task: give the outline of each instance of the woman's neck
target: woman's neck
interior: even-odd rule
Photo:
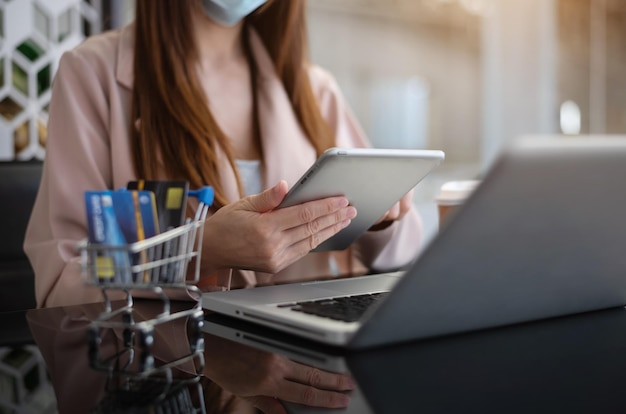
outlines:
[[[199,63],[206,70],[218,70],[227,66],[234,62],[244,58],[244,53],[241,40],[243,25],[243,21],[231,27],[224,27],[212,21],[209,17],[202,13],[193,14],[192,20],[194,29],[194,37],[197,47]]]

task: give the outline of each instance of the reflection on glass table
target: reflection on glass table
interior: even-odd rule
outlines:
[[[255,365],[253,372],[262,372],[265,366],[266,377],[251,385],[260,390],[271,388],[289,414],[333,414],[337,413],[356,414],[367,414],[374,413],[352,377],[343,351],[329,347],[324,347],[314,343],[216,314],[206,314],[203,328],[207,350],[212,355],[221,354],[228,348],[232,356],[236,351],[240,363],[247,361]],[[331,407],[335,405],[332,401],[344,402],[343,395],[350,397],[346,407],[326,408],[306,406],[302,400],[308,398],[312,402],[327,401]],[[247,381],[242,375],[237,375],[237,369],[224,369],[221,373],[227,373],[229,378],[224,378],[224,382]],[[271,406],[271,397],[266,397],[266,403]],[[226,366],[232,363],[226,359]]]
[[[204,331],[200,334],[199,329],[206,323],[193,312],[185,318],[174,318],[165,323],[151,324],[149,330],[129,329],[128,321],[141,325],[143,321],[150,321],[163,310],[160,301],[139,300],[134,303],[132,316],[119,312],[120,324],[113,318],[106,327],[93,323],[102,312],[104,304],[93,304],[60,308],[33,310],[28,313],[29,325],[46,361],[54,386],[60,413],[161,412],[254,413],[256,406],[264,412],[284,413],[285,407],[300,409],[292,412],[313,413],[322,411],[281,401],[293,401],[326,407],[344,407],[348,402],[347,393],[352,395],[350,407],[360,407],[354,385],[345,371],[345,364],[337,361],[329,367],[338,373],[306,365],[306,360],[297,362],[284,355],[273,354],[270,349],[259,349]],[[172,312],[180,312],[194,303],[172,302]],[[284,383],[272,382],[284,374]],[[355,411],[339,411],[365,413],[369,412],[359,408]],[[125,302],[115,303],[123,308]],[[322,409],[327,414],[334,410]],[[316,387],[309,384],[318,381]]]
[[[487,413],[626,412],[623,390],[626,380],[626,310],[621,308],[588,313],[549,320],[352,352],[322,346],[278,332],[211,314],[206,315],[201,327],[204,343],[204,361],[189,359],[171,369],[172,380],[169,384],[160,377],[136,375],[127,377],[111,375],[108,369],[95,369],[90,365],[87,333],[90,322],[102,311],[102,304],[28,311],[28,322],[47,365],[54,385],[60,413],[110,412],[112,403],[114,412],[143,412],[138,407],[158,412],[150,403],[168,404],[175,400],[210,413],[258,413],[255,407],[266,413],[354,413],[370,414],[476,412]],[[152,351],[156,370],[189,354],[194,331],[193,322],[179,318],[171,324],[161,324],[155,330]],[[124,332],[102,330],[99,356],[114,356],[125,347]],[[135,306],[136,318],[151,318],[158,301],[141,300]],[[139,369],[138,358],[131,364],[127,356],[120,360],[120,367]],[[308,400],[309,405],[336,406],[329,410],[296,404]]]
[[[120,323],[105,327],[93,323],[104,309],[103,304],[94,304],[29,311],[27,317],[33,336],[45,359],[54,386],[59,413],[122,413],[126,412],[141,413],[186,413],[205,413],[201,376],[204,365],[204,354],[198,344],[202,338],[197,332],[202,321],[192,315],[156,325],[149,324],[149,330],[142,325],[142,321],[153,321],[161,312],[159,301],[144,301],[142,306],[134,306],[132,314],[119,313]],[[194,304],[177,304],[179,311]]]

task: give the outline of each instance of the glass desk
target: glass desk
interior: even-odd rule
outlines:
[[[155,362],[149,376],[142,373],[142,341],[134,341],[132,357],[128,356],[129,333],[113,330],[99,333],[97,346],[100,365],[94,363],[94,346],[88,335],[90,323],[102,310],[102,304],[76,306],[28,311],[27,317],[30,328],[48,366],[61,413],[157,412],[255,412],[251,404],[261,405],[266,412],[315,413],[351,413],[370,414],[479,412],[484,413],[557,413],[626,412],[626,312],[621,308],[502,328],[356,352],[325,347],[215,315],[207,315],[202,327],[201,357],[186,358],[193,350],[195,326],[183,318],[156,327],[151,350]],[[303,397],[302,391],[319,372],[336,372],[332,378],[351,379],[355,388],[344,393],[351,397],[346,409],[320,409],[292,403]],[[135,319],[150,318],[158,309],[153,300],[138,300],[135,304]],[[299,367],[304,379],[281,377],[286,367]],[[107,358],[120,352],[125,356],[107,369]],[[163,367],[170,368],[171,379],[164,379]],[[190,304],[172,302],[174,306],[184,307]]]

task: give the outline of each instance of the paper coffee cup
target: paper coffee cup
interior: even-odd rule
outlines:
[[[440,223],[454,210],[464,202],[478,185],[481,182],[477,180],[462,180],[460,181],[450,181],[443,184],[435,200],[437,204]]]

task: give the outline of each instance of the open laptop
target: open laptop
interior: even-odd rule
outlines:
[[[415,262],[405,272],[347,279],[276,286],[203,294],[202,305],[206,309],[251,321],[324,343],[351,348],[363,348],[480,329],[625,305],[626,301],[626,194],[623,179],[626,175],[626,137],[523,137],[505,150],[460,210],[450,217]],[[332,298],[338,295],[355,295],[372,292],[387,292],[356,321],[345,322],[313,315],[301,311],[299,302]]]

